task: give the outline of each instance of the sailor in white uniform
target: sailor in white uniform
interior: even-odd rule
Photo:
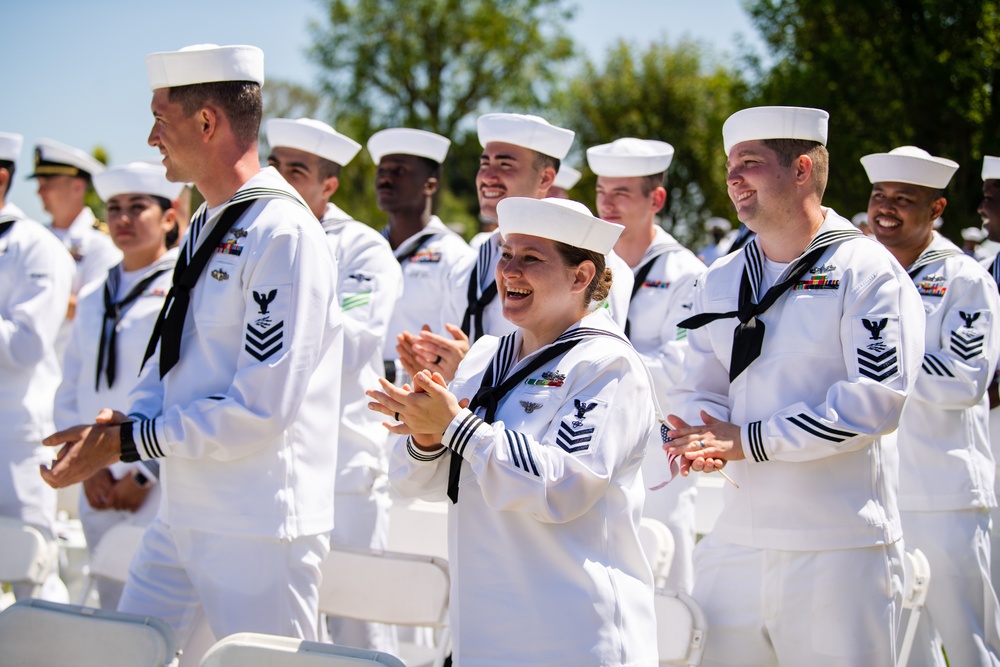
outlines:
[[[98,424],[71,428],[46,438],[45,445],[65,444],[62,458],[41,474],[53,486],[65,486],[115,462],[160,459],[163,491],[159,515],[149,527],[132,563],[119,610],[163,618],[175,629],[182,646],[203,615],[217,638],[244,630],[312,639],[317,638],[319,567],[328,550],[333,521],[336,450],[328,441],[338,430],[340,378],[328,369],[342,359],[342,325],[335,292],[336,267],[322,228],[299,196],[273,168],[261,170],[256,152],[264,55],[257,47],[201,45],[147,56],[154,122],[148,143],[160,149],[169,180],[194,183],[207,201],[195,215],[180,254],[171,289],[150,343],[141,380],[129,397],[129,417],[107,411]]]
[[[338,188],[340,172],[356,155],[362,146],[321,121],[304,119],[270,119],[265,126],[271,151],[268,160],[302,196],[323,227],[338,264],[339,282],[337,292],[344,317],[344,356],[341,370],[341,419],[337,441],[338,463],[335,497],[335,527],[331,535],[331,544],[382,549],[387,547],[389,506],[387,469],[388,435],[378,415],[367,409],[366,389],[376,385],[383,371],[382,353],[388,325],[402,291],[402,271],[384,237],[328,201]],[[396,652],[397,647],[391,626],[330,618],[330,639],[336,644]]]
[[[478,138],[483,148],[476,180],[481,218],[495,219],[498,202],[509,196],[546,198],[563,160],[570,149],[575,134],[570,130],[554,126],[538,116],[508,113],[489,113],[477,119]],[[447,330],[416,333],[406,339],[403,361],[416,370],[424,368],[450,379],[470,344],[485,334],[500,336],[512,332],[515,327],[504,319],[496,291],[494,272],[500,255],[501,237],[498,231],[480,245],[474,262],[461,267],[450,279],[444,306]],[[606,260],[615,277],[611,294],[591,308],[608,307],[619,326],[624,327],[631,287],[631,270],[613,251]]]
[[[658,400],[680,379],[684,354],[687,350],[686,331],[677,324],[690,315],[696,279],[704,273],[706,267],[697,257],[656,224],[656,216],[666,204],[665,174],[673,159],[675,149],[665,142],[623,137],[611,143],[592,147],[587,150],[588,165],[597,176],[597,213],[602,219],[625,226],[614,250],[632,269],[634,281],[625,332],[652,375]],[[663,522],[673,534],[675,550],[665,588],[691,593],[694,577],[692,554],[696,542],[695,503],[697,495],[693,477],[679,477],[662,489],[647,494],[643,514]],[[648,487],[667,479],[670,474],[659,433],[654,433],[648,444],[648,452],[643,465],[643,477]]]
[[[868,211],[868,223],[875,236],[907,270],[922,298],[926,319],[924,362],[901,418],[898,433],[900,465],[899,504],[906,548],[921,550],[928,558],[933,578],[913,648],[911,665],[945,664],[934,632],[938,632],[951,665],[986,666],[1000,663],[1000,609],[991,582],[990,543],[990,509],[997,506],[994,490],[995,464],[989,441],[989,402],[986,393],[1000,357],[1000,331],[993,320],[1000,315],[1000,295],[988,273],[957,246],[933,230],[933,221],[941,216],[947,203],[943,193],[959,164],[910,145],[860,158],[872,185]]]
[[[500,339],[487,335],[473,346],[448,390],[441,375],[422,371],[415,378],[417,393],[382,382],[382,391],[368,392],[394,432],[412,436],[398,440],[391,459],[390,480],[402,496],[452,500],[449,513],[449,560],[452,575],[451,624],[456,664],[495,667],[515,664],[548,665],[658,665],[651,571],[637,537],[643,494],[640,467],[650,432],[657,429],[651,382],[642,362],[605,310],[590,311],[590,300],[604,298],[612,278],[603,263],[622,227],[594,218],[584,205],[566,200],[510,197],[498,204],[498,220],[505,242],[497,273],[503,311],[519,328]]]
[[[64,317],[74,271],[73,262],[55,238],[40,224],[27,218],[19,208],[7,201],[24,139],[19,134],[0,132],[0,284],[5,285],[0,300],[0,417],[4,426],[0,438],[0,516],[11,517],[39,526],[49,538],[53,565],[58,548],[55,536],[56,493],[39,478],[38,466],[52,460],[52,453],[38,444],[53,425],[52,404],[61,375],[55,349],[56,334]],[[41,598],[68,603],[68,594],[54,567],[42,587]],[[32,585],[18,584],[13,586],[14,596],[23,600],[31,594]]]
[[[397,349],[400,335],[406,332],[419,332],[423,329],[442,331],[446,322],[443,318],[442,300],[449,286],[450,277],[457,266],[466,266],[475,254],[462,237],[452,231],[432,212],[433,196],[437,190],[440,171],[451,142],[446,138],[428,131],[405,128],[392,128],[376,132],[368,141],[367,148],[376,166],[376,195],[378,208],[388,214],[388,223],[382,231],[402,269],[404,284],[404,294],[391,318],[384,344],[383,355],[386,378],[401,384],[409,380],[406,365],[401,363]]]
[[[711,633],[703,663],[707,667],[726,665],[893,665],[901,602],[902,534],[896,501],[898,465],[896,445],[881,438],[895,429],[918,371],[923,347],[923,311],[914,284],[887,251],[821,202],[829,166],[826,148],[828,114],[823,110],[791,107],[759,107],[739,111],[724,123],[728,189],[740,220],[757,234],[742,250],[714,262],[697,287],[692,317],[680,324],[689,330],[683,377],[666,398],[672,412],[668,453],[682,457],[681,471],[713,471],[724,465],[739,487],[726,485],[723,509],[713,531],[696,546],[694,596],[706,612]]]
[[[169,233],[177,226],[173,203],[185,184],[168,182],[164,166],[135,161],[94,175],[94,188],[105,202],[110,236],[123,255],[122,263],[111,269],[104,284],[84,295],[79,301],[63,363],[64,378],[56,394],[55,421],[57,430],[94,420],[105,406],[124,405],[137,380],[144,353],[170,285],[178,250],[167,250]],[[106,532],[121,522],[145,526],[156,516],[159,504],[158,466],[155,461],[126,463],[119,461],[84,480],[79,505],[80,518],[90,555]],[[123,584],[99,577],[97,586],[101,607],[116,610]]]
[[[50,229],[64,245],[76,262],[76,269],[69,306],[57,340],[57,353],[61,359],[68,341],[77,301],[81,296],[103,284],[109,270],[121,261],[121,253],[115,246],[90,208],[85,205],[84,198],[93,176],[103,171],[105,166],[84,151],[49,139],[40,139],[35,149],[35,168],[30,178],[36,179],[40,198],[44,208],[52,217]]]

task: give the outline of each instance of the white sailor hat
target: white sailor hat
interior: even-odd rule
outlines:
[[[171,201],[175,200],[185,186],[183,182],[177,183],[168,181],[166,177],[166,168],[161,164],[152,164],[147,161],[136,161],[109,168],[93,177],[94,188],[104,202],[114,196],[130,193],[146,194],[164,198]]]
[[[264,81],[264,53],[258,47],[245,45],[220,46],[213,44],[200,44],[184,47],[178,51],[152,53],[145,57],[150,90],[198,84],[229,81],[248,81],[262,85]]]
[[[772,106],[764,106],[744,109],[733,114],[725,122],[723,126],[724,148],[727,156],[734,145],[747,141],[774,139],[786,139],[814,141],[825,146],[827,142],[829,113],[820,109],[800,107]]]
[[[851,219],[852,224],[856,227],[860,227],[864,224],[868,224],[868,215],[866,211],[862,211],[855,214]]]
[[[732,226],[728,219],[720,217],[710,217],[705,222],[705,229],[708,231],[718,230],[723,231],[730,231]]]
[[[40,139],[35,148],[35,166],[34,171],[29,177],[65,175],[82,177],[86,178],[103,172],[106,166],[84,151],[49,139]]]
[[[266,124],[266,132],[268,143],[273,147],[286,147],[313,154],[342,166],[347,165],[357,154],[362,147],[359,143],[335,130],[324,122],[307,118],[295,119],[269,119]]]
[[[860,159],[871,183],[888,182],[904,183],[943,190],[947,186],[959,165],[955,162],[949,159],[932,156],[925,150],[912,146],[904,146],[893,149],[888,153],[869,154]]]
[[[984,180],[1000,179],[1000,157],[988,156],[984,156],[982,174],[982,179]]]
[[[395,154],[412,155],[426,158],[438,163],[443,163],[447,155],[450,144],[450,140],[440,135],[428,131],[406,128],[391,128],[376,132],[368,139],[367,148],[376,166],[381,160],[383,156]]]
[[[505,143],[523,147],[560,160],[564,159],[569,151],[575,135],[573,131],[555,126],[539,116],[511,113],[488,113],[479,117],[477,121],[479,143],[484,147],[491,142]]]
[[[501,236],[506,237],[512,234],[522,234],[549,239],[606,255],[611,251],[625,226],[604,221],[594,216],[586,206],[573,200],[552,198],[540,199],[521,197],[506,197],[497,204],[498,225]]]
[[[23,136],[19,134],[6,132],[0,132],[0,160],[14,162],[16,162],[20,154],[23,143]]]
[[[610,143],[587,148],[588,165],[596,175],[610,177],[638,177],[664,173],[672,162],[674,151],[673,146],[666,142],[633,138],[620,138]]]
[[[961,236],[963,240],[979,242],[983,241],[986,237],[986,232],[980,227],[968,227],[961,230]]]
[[[568,190],[575,186],[580,179],[582,175],[580,171],[567,165],[561,163],[553,183],[553,187],[560,188],[564,190]]]

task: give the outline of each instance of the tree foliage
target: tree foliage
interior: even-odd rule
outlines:
[[[698,42],[683,40],[674,45],[664,42],[654,43],[643,51],[622,41],[610,48],[602,66],[588,60],[556,99],[556,105],[566,125],[577,132],[576,146],[581,151],[580,164],[587,175],[573,192],[575,196],[592,205],[596,178],[585,169],[584,149],[625,136],[666,141],[674,146],[676,152],[668,174],[667,185],[670,195],[665,213],[674,223],[671,230],[681,241],[695,245],[701,240],[703,220],[713,215],[734,217],[726,190],[721,128],[727,116],[742,106],[747,93],[745,85],[734,71],[716,62],[710,51]]]
[[[948,190],[949,205],[945,215],[947,233],[955,238],[959,228],[975,223],[981,185],[980,168],[982,155],[1000,151],[997,67],[1000,44],[1000,2],[996,0],[874,0],[852,3],[834,0],[747,0],[744,5],[772,52],[776,65],[763,76],[757,100],[765,104],[799,104],[824,108],[831,113],[830,127],[831,177],[826,200],[846,215],[865,208],[870,186],[858,160],[863,155],[909,144],[955,160],[961,165]]]

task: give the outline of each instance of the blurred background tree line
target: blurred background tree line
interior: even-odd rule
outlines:
[[[669,200],[663,223],[680,241],[696,247],[704,240],[702,221],[715,214],[738,224],[726,193],[721,127],[726,117],[742,107],[763,104],[816,106],[830,111],[831,177],[824,202],[847,217],[866,208],[870,186],[858,158],[909,143],[957,161],[961,166],[949,188],[944,233],[957,240],[960,228],[978,224],[982,155],[1000,153],[997,63],[1000,52],[1000,0],[744,0],[743,4],[769,51],[760,54],[739,43],[727,57],[698,42],[684,39],[638,47],[622,41],[609,49],[601,63],[588,58],[563,28],[575,8],[570,0],[322,0],[325,18],[312,24],[310,55],[323,74],[313,87],[273,79],[264,85],[265,117],[310,117],[322,119],[363,144],[372,133],[385,127],[404,126],[434,131],[452,139],[436,211],[446,223],[459,223],[469,238],[476,230],[477,200],[474,183],[480,149],[476,134],[475,117],[490,111],[535,113],[578,134],[566,163],[585,173],[570,195],[593,207],[595,178],[586,167],[585,148],[626,136],[665,140],[677,149],[668,177]],[[374,204],[374,166],[364,149],[343,173],[334,201],[357,218],[381,229],[386,219]]]

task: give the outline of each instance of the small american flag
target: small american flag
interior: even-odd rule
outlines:
[[[677,454],[671,454],[667,453],[667,459],[670,475],[668,479],[650,488],[653,491],[661,489],[673,480],[680,473],[681,461],[680,463],[681,456]],[[672,440],[668,435],[669,428],[667,424],[661,422],[660,429],[661,440],[664,445]]]

